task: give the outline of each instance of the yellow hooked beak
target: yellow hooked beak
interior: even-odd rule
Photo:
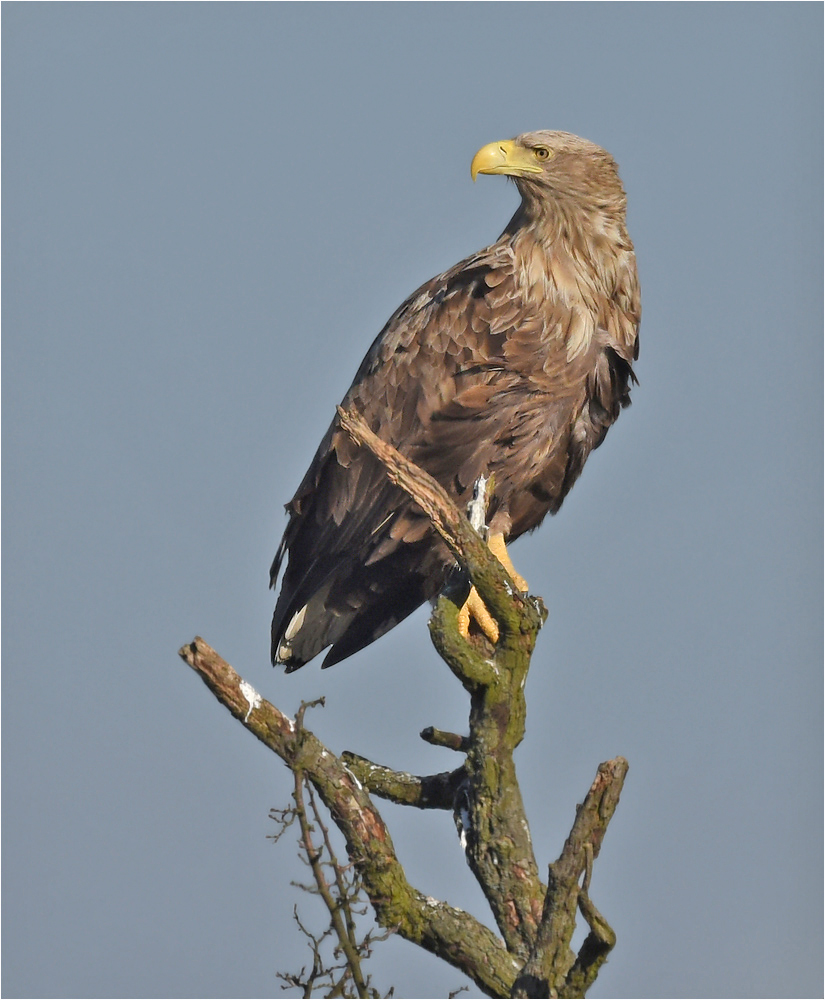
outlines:
[[[479,173],[490,174],[503,174],[513,176],[522,176],[543,172],[533,150],[526,148],[511,140],[489,143],[475,154],[471,164],[471,175],[474,182]]]

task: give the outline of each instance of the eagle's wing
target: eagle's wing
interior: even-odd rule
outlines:
[[[284,555],[290,554],[272,625],[273,658],[295,669],[330,644],[335,644],[323,665],[330,665],[374,640],[440,590],[453,563],[446,548],[432,538],[428,522],[413,507],[407,496],[389,482],[381,465],[365,450],[356,448],[335,417],[292,501],[287,506],[290,519],[270,574],[274,587]],[[457,396],[455,373],[461,367],[500,365],[500,338],[489,324],[472,319],[477,311],[489,310],[485,297],[504,298],[484,278],[502,268],[512,268],[512,254],[496,245],[472,257],[424,285],[400,306],[370,348],[342,405],[360,412],[375,432],[408,455],[422,442],[422,429]]]

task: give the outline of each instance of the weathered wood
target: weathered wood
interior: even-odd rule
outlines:
[[[547,887],[541,883],[512,756],[524,737],[526,722],[525,683],[538,632],[547,614],[540,600],[518,593],[510,577],[460,510],[432,478],[374,435],[359,416],[339,409],[341,424],[357,443],[370,449],[385,466],[388,476],[421,507],[462,566],[500,627],[495,647],[481,634],[468,641],[458,632],[458,610],[467,593],[445,593],[438,599],[430,623],[432,643],[471,697],[468,736],[428,729],[420,735],[429,742],[464,753],[463,765],[451,772],[422,777],[392,770],[349,752],[336,756],[311,733],[258,695],[199,637],[179,653],[242,724],[315,788],[345,839],[348,854],[372,903],[378,923],[435,954],[467,974],[486,995],[494,997],[584,997],[615,941],[614,933],[588,897],[593,862],[617,804],[628,765],[622,757],[602,764],[581,807],[559,858],[549,868]],[[489,904],[503,940],[470,915],[419,892],[408,883],[372,795],[415,807],[452,810],[468,862]],[[570,947],[578,909],[591,931],[576,957]]]
[[[396,856],[390,835],[370,796],[344,762],[321,743],[309,730],[296,727],[295,722],[259,695],[199,636],[180,650],[179,654],[198,674],[218,699],[248,730],[292,769],[299,768],[313,785],[345,838],[348,855],[358,870],[379,924],[432,952],[468,975],[484,993],[495,998],[507,996],[519,966],[494,933],[466,912],[419,892],[410,885]]]
[[[558,860],[550,865],[548,883],[541,922],[531,954],[513,988],[512,997],[583,996],[615,941],[615,935],[589,900],[588,891],[593,861],[598,855],[604,835],[618,803],[628,765],[624,758],[620,757],[600,765],[595,779],[583,803],[578,807],[575,821]],[[581,908],[592,929],[577,959],[570,948],[577,907]],[[585,873],[585,886],[580,888],[579,879]]]

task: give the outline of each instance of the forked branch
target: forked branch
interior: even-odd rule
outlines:
[[[469,735],[462,736],[427,728],[421,738],[464,754],[464,762],[453,771],[424,777],[391,770],[350,752],[335,756],[314,735],[259,696],[199,637],[179,652],[237,719],[292,769],[312,784],[345,838],[348,857],[357,870],[379,924],[424,947],[467,974],[486,995],[497,997],[584,997],[616,938],[589,898],[591,868],[618,800],[628,765],[621,757],[602,765],[581,807],[559,859],[550,866],[547,887],[540,879],[512,756],[525,733],[526,709],[523,691],[537,634],[547,614],[540,600],[520,595],[502,566],[438,483],[373,434],[358,415],[338,409],[341,426],[384,465],[388,475],[424,511],[466,572],[501,628],[495,648],[481,635],[468,642],[457,630],[458,594],[441,595],[429,625],[435,647],[470,695]],[[419,808],[452,809],[467,859],[491,907],[501,938],[468,914],[421,893],[409,884],[372,795]],[[578,908],[591,930],[577,956],[569,948]]]

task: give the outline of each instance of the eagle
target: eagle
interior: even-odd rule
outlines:
[[[613,157],[598,145],[564,131],[535,131],[484,146],[473,157],[470,174],[506,175],[514,181],[522,201],[498,240],[421,286],[395,311],[370,347],[341,405],[360,414],[373,431],[437,480],[459,506],[468,504],[481,477],[489,478],[488,543],[520,588],[527,589],[508,556],[505,544],[538,527],[548,513],[557,513],[587,460],[629,401],[639,343],[640,295],[634,249],[626,228],[626,197]],[[454,559],[419,507],[387,478],[384,468],[367,449],[357,447],[335,416],[287,510],[289,519],[271,569],[271,586],[276,588],[284,558],[287,562],[272,622],[272,661],[293,672],[328,647],[323,667],[331,666],[367,646],[441,592],[457,569]],[[459,619],[465,636],[472,617],[493,643],[499,630],[472,589]]]

